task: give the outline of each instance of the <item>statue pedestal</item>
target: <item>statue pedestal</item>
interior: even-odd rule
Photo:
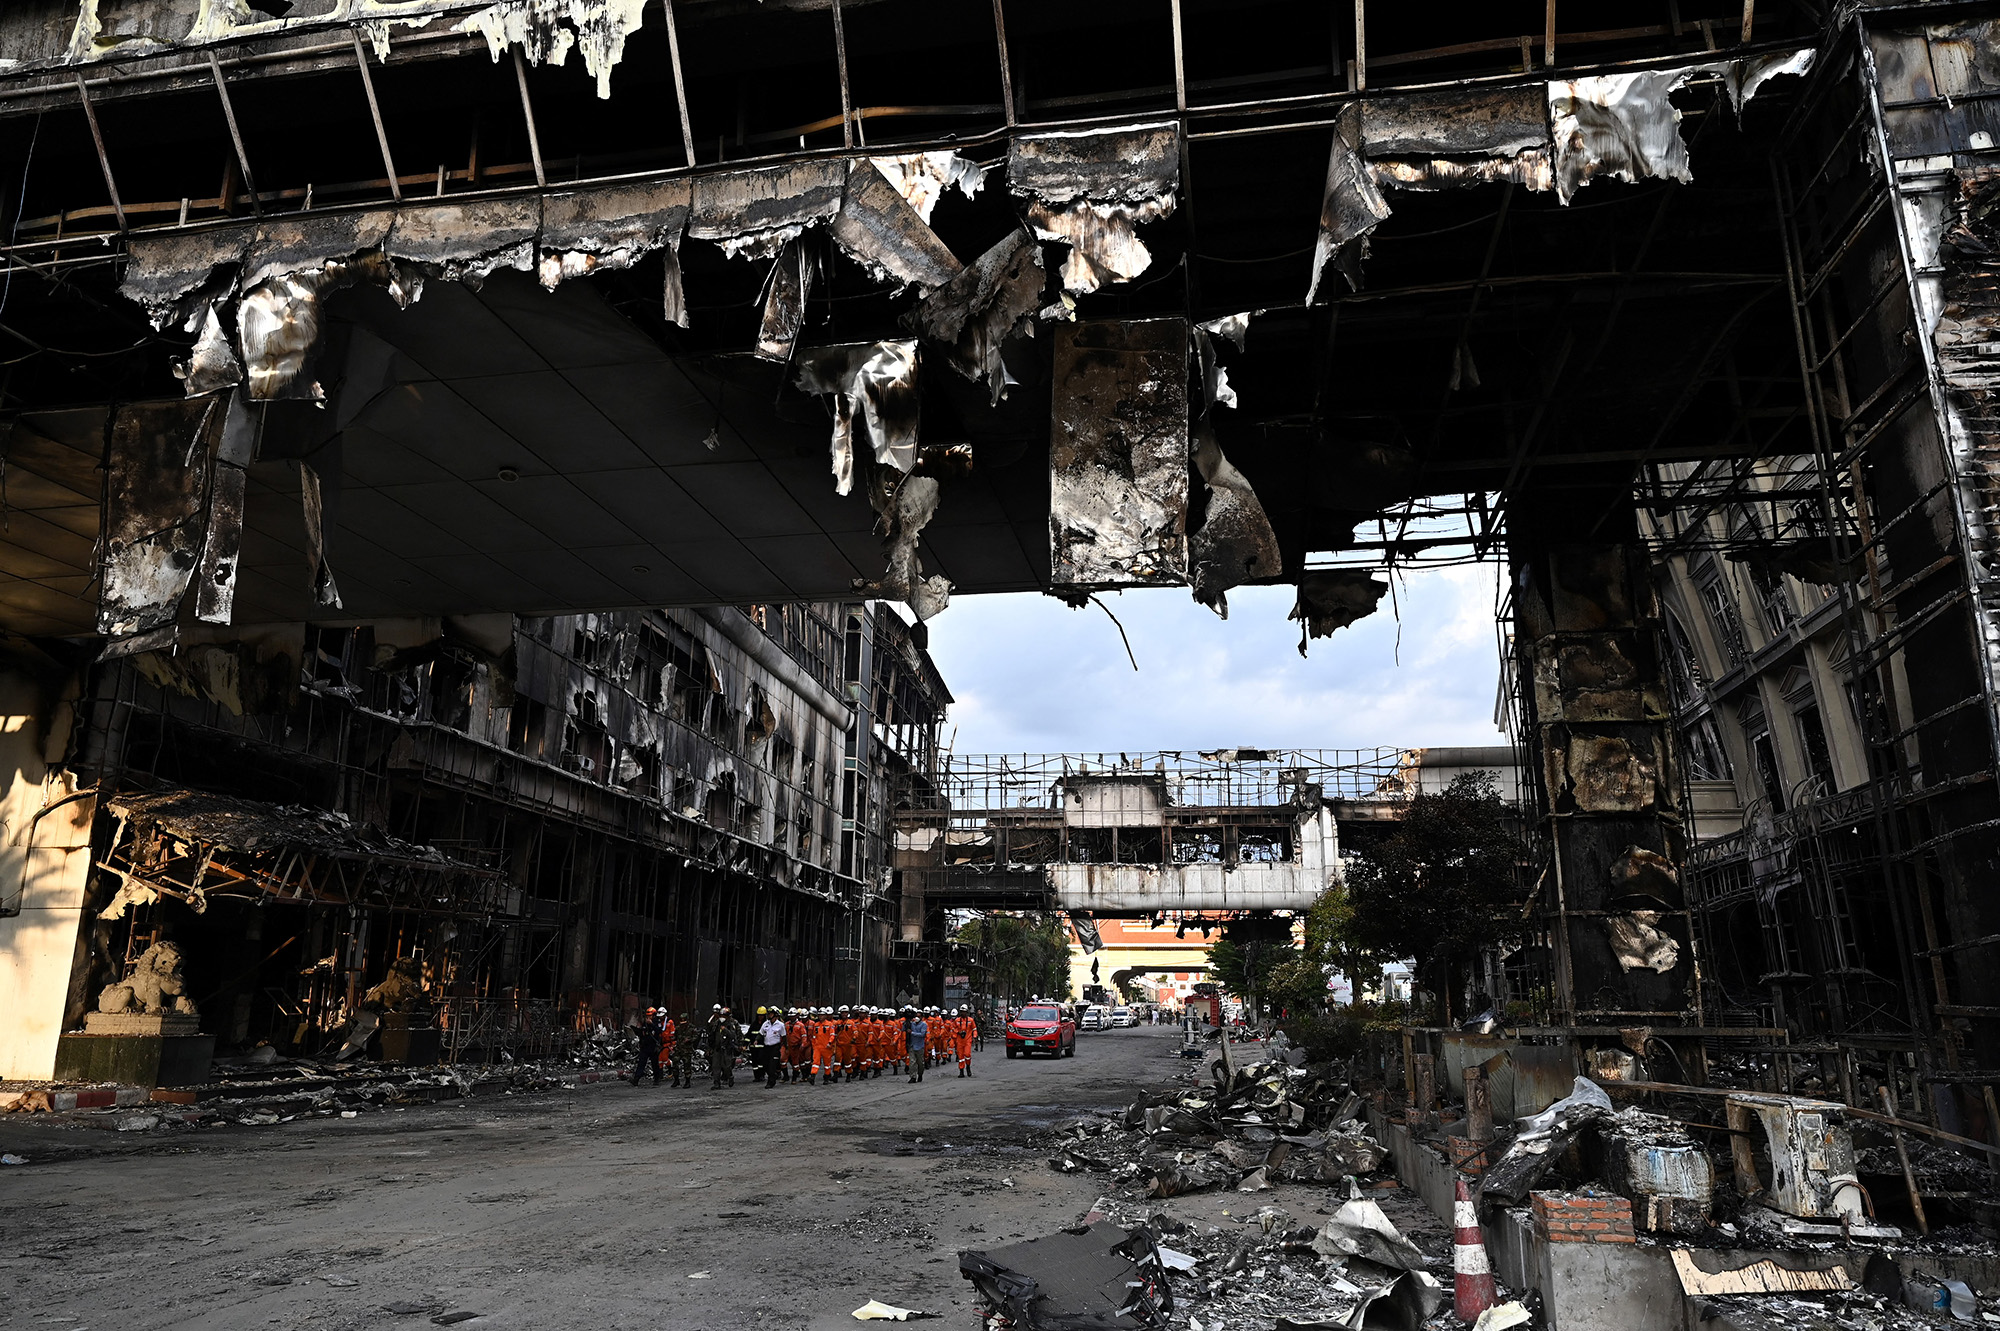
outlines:
[[[176,1014],[121,1014],[89,1013],[84,1033],[63,1034],[59,1040],[54,1075],[62,1081],[103,1081],[149,1087],[170,1087],[197,1084],[208,1081],[216,1037],[199,1033],[199,1017]]]
[[[164,1013],[144,1014],[90,1012],[85,1016],[85,1033],[93,1035],[144,1035],[173,1037],[199,1035],[200,1016]]]
[[[411,1066],[426,1066],[438,1063],[441,1055],[441,1032],[430,1024],[431,1017],[402,1013],[383,1013],[376,1034],[376,1042],[381,1060]]]

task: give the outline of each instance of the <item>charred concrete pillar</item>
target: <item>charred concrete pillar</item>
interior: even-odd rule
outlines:
[[[1537,783],[1538,815],[1547,857],[1537,897],[1549,933],[1559,1020],[1586,1025],[1678,1024],[1697,1008],[1694,956],[1679,874],[1685,846],[1659,652],[1659,613],[1626,486],[1529,495],[1509,510],[1521,707]],[[1593,533],[1580,518],[1608,514]]]

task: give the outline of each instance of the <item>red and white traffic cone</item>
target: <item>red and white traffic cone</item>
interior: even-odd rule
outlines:
[[[1454,1213],[1455,1235],[1454,1243],[1455,1313],[1461,1321],[1470,1323],[1495,1304],[1496,1288],[1476,1209],[1464,1177],[1456,1177]]]

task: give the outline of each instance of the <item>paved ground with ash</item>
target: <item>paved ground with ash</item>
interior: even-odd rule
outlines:
[[[860,1326],[848,1314],[870,1298],[944,1314],[941,1327],[976,1327],[971,1288],[958,1274],[956,1253],[1074,1225],[1098,1194],[1102,1179],[1053,1172],[1030,1138],[1080,1111],[1117,1112],[1142,1089],[1177,1073],[1176,1032],[1143,1027],[1081,1036],[1073,1060],[1008,1060],[990,1044],[969,1080],[934,1072],[919,1086],[888,1076],[852,1085],[759,1087],[741,1075],[734,1090],[603,1086],[269,1126],[192,1129],[168,1137],[55,1128],[18,1114],[0,1120],[0,1148],[34,1161],[0,1173],[0,1324],[66,1331],[409,1327],[458,1311],[479,1314],[467,1327],[720,1328]]]

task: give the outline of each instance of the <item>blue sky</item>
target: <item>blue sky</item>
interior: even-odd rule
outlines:
[[[1299,658],[1290,586],[1231,590],[1227,622],[1193,601],[1185,589],[1141,590],[1103,596],[1130,636],[1140,670],[1134,672],[1112,622],[1095,605],[1077,611],[1041,594],[955,596],[947,610],[930,621],[930,652],[957,701],[946,729],[958,753],[1170,750],[1236,746],[1319,748],[1503,743],[1492,721],[1498,675],[1494,612],[1496,565],[1488,564],[1411,572],[1396,588],[1401,633],[1387,597],[1376,615],[1310,644],[1310,657]]]

